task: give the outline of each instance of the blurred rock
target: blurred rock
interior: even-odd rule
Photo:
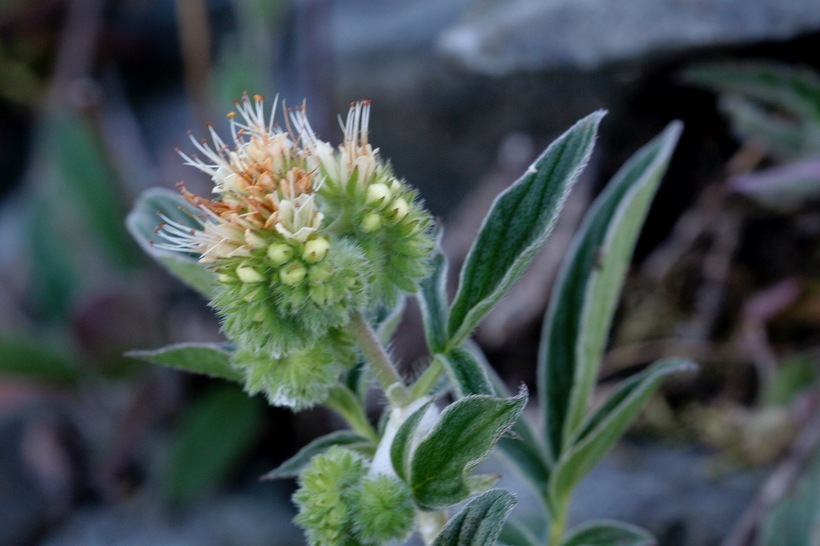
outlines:
[[[78,493],[79,469],[73,438],[75,434],[66,417],[57,410],[31,407],[0,417],[0,507],[0,545],[11,546],[31,544],[52,525],[65,515]]]
[[[500,3],[477,0],[462,21],[442,34],[437,46],[445,56],[476,73],[503,75],[524,71],[540,71],[560,68],[593,69],[610,62],[639,60],[662,53],[697,50],[705,47],[741,44],[767,40],[782,40],[820,29],[820,4],[813,0],[769,0],[754,2],[739,0],[704,1],[700,0],[625,0],[516,0]]]
[[[662,546],[718,546],[741,515],[765,477],[764,471],[737,470],[730,473],[717,474],[710,455],[689,448],[685,449],[657,444],[633,444],[623,441],[581,482],[575,491],[570,511],[570,527],[593,520],[613,519],[636,524],[652,532]],[[499,485],[519,493],[518,516],[526,521],[538,517],[537,513],[529,511],[527,507],[538,507],[540,502],[520,480],[508,469]]]
[[[303,543],[302,534],[289,522],[294,515],[293,509],[280,490],[269,484],[254,486],[243,492],[217,498],[187,510],[176,518],[143,500],[131,504],[112,507],[92,507],[77,511],[66,525],[41,544],[44,546],[141,546],[146,545],[201,546],[283,546]]]

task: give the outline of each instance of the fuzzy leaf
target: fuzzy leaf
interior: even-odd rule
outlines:
[[[390,455],[392,464],[396,473],[403,481],[407,482],[410,469],[410,461],[411,449],[415,433],[425,414],[431,406],[432,400],[414,412],[399,428],[392,442]]]
[[[462,348],[458,348],[436,357],[441,359],[449,376],[456,394],[459,397],[478,394],[489,395],[496,395],[495,390],[488,377],[486,370],[476,358],[468,351]]]
[[[496,199],[477,236],[466,258],[448,321],[449,347],[459,346],[516,280],[521,276],[549,235],[572,186],[590,157],[599,123],[605,113],[597,112],[581,120],[547,148],[522,177]]]
[[[140,350],[128,352],[126,356],[164,365],[181,370],[237,382],[243,382],[242,374],[231,365],[231,352],[225,344],[207,343],[180,343],[153,350]]]
[[[163,188],[152,188],[142,193],[125,220],[128,230],[144,251],[166,268],[173,275],[209,299],[213,294],[214,274],[199,263],[196,256],[158,248],[151,243],[156,239],[155,231],[161,220],[157,212],[161,212],[167,217],[195,229],[201,229],[202,225],[195,219],[201,212],[189,204],[181,195]]]
[[[439,353],[444,351],[447,344],[447,328],[448,312],[446,288],[447,272],[448,266],[446,257],[441,248],[441,237],[443,232],[440,230],[435,253],[431,261],[432,271],[429,277],[421,281],[418,296],[418,300],[422,316],[427,344],[432,353]]]
[[[544,455],[545,447],[526,418],[522,416],[514,424],[511,435],[505,435],[499,440],[498,447],[540,494],[545,491],[550,470]],[[455,388],[459,396],[490,393],[496,396],[507,397],[511,395],[505,384],[486,360],[478,347],[468,342],[467,350],[454,351],[465,354],[447,364],[450,377],[466,377],[481,378],[481,380],[470,381],[464,380]],[[457,366],[459,371],[454,371]]]
[[[653,546],[657,544],[656,540],[646,531],[636,526],[622,522],[610,521],[597,521],[584,524],[572,530],[560,546]]]
[[[447,523],[434,542],[434,546],[473,546],[494,545],[510,512],[517,502],[514,496],[505,490],[494,489],[486,492],[469,503]]]
[[[549,497],[556,502],[566,498],[579,481],[598,463],[603,456],[619,439],[663,380],[671,374],[695,370],[696,366],[689,361],[677,360],[667,360],[658,362],[646,370],[622,382],[608,398],[581,426],[577,437],[573,437],[554,467],[550,483]]]
[[[305,467],[307,467],[313,457],[325,452],[332,446],[344,446],[355,450],[362,447],[372,446],[372,442],[355,432],[347,430],[341,430],[330,433],[314,440],[302,448],[292,457],[273,470],[262,476],[262,480],[293,478],[297,477]]]
[[[260,402],[249,398],[238,388],[226,386],[203,396],[190,406],[181,418],[164,475],[163,492],[165,499],[172,504],[177,504],[190,500],[217,485],[227,474],[238,460],[250,447],[258,428],[262,414]]]
[[[569,436],[578,426],[587,408],[596,379],[611,322],[632,252],[648,209],[681,131],[681,124],[676,122],[669,125],[664,132],[636,153],[617,173],[587,214],[556,282],[544,325],[539,353],[538,373],[540,388],[540,403],[544,417],[549,455],[553,460],[558,458]]]
[[[486,457],[502,435],[509,430],[522,411],[527,401],[527,393],[523,391],[518,396],[511,398],[499,398],[483,395],[474,395],[459,399],[444,410],[433,428],[421,441],[412,456],[409,484],[418,505],[425,509],[437,509],[456,504],[470,495],[469,471]]]

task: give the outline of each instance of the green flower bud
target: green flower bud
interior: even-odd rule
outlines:
[[[385,544],[391,541],[403,541],[410,533],[413,527],[415,511],[409,487],[396,477],[381,474],[364,478],[352,492],[350,504],[350,510],[352,517],[352,527],[357,539],[363,544],[376,546]]]
[[[236,274],[240,281],[247,284],[263,282],[264,278],[258,271],[251,266],[247,265],[240,265],[236,270]]]
[[[275,265],[283,265],[289,261],[293,255],[293,249],[290,245],[283,243],[274,243],[268,246],[266,254],[270,261]]]
[[[378,206],[384,205],[385,203],[389,202],[392,197],[392,193],[386,184],[382,183],[375,183],[368,186],[365,199],[365,204],[371,205],[374,204]]]
[[[361,225],[362,230],[366,233],[372,232],[378,229],[381,224],[381,217],[378,213],[370,212],[365,215],[362,220]]]
[[[308,263],[315,263],[321,261],[328,254],[330,247],[329,241],[324,237],[317,237],[319,238],[309,240],[304,244],[303,257]]]
[[[299,263],[291,263],[290,265],[280,271],[280,278],[282,283],[289,286],[297,286],[301,284],[307,274],[307,270]]]
[[[400,197],[392,202],[389,208],[389,214],[396,222],[400,222],[402,220],[408,215],[409,211],[409,206],[406,200]]]
[[[335,546],[355,543],[351,522],[350,494],[354,487],[363,477],[367,471],[367,464],[363,457],[352,451],[338,446],[333,446],[324,453],[314,456],[309,465],[299,476],[299,488],[293,497],[299,511],[294,522],[305,530],[307,541],[313,546]]]

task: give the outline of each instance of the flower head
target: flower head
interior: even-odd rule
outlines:
[[[209,175],[214,185],[211,197],[194,195],[181,183],[178,190],[199,212],[196,218],[203,228],[197,230],[163,216],[156,247],[199,255],[200,262],[218,275],[212,305],[220,315],[226,335],[239,346],[238,358],[257,363],[266,357],[280,362],[298,362],[296,356],[329,336],[336,340],[353,312],[394,301],[400,290],[411,291],[427,271],[427,260],[432,248],[429,214],[418,203],[415,192],[395,176],[368,141],[370,103],[365,101],[353,104],[343,125],[344,141],[336,148],[317,137],[309,123],[304,106],[285,110],[285,129],[275,122],[273,111],[266,117],[263,96],[243,97],[229,117],[231,137],[230,145],[209,125],[211,143],[190,137],[197,153],[180,153],[186,163]],[[256,386],[269,384],[241,362],[237,362]],[[280,392],[268,392],[270,400],[286,400]]]

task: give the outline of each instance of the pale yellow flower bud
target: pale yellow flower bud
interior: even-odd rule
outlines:
[[[381,223],[381,218],[379,214],[375,213],[368,213],[363,218],[361,226],[364,231],[369,233],[374,231],[380,227]]]
[[[329,253],[330,243],[325,237],[319,237],[308,241],[304,244],[303,257],[308,263],[315,263],[320,261]]]
[[[247,284],[254,283],[262,282],[264,278],[261,274],[252,267],[243,265],[236,268],[236,274],[240,281]]]
[[[405,218],[409,212],[409,206],[406,200],[400,197],[399,197],[389,206],[389,211],[394,220],[398,222]]]
[[[392,197],[392,193],[386,184],[380,183],[373,183],[367,189],[365,203],[369,205],[374,204],[381,206],[390,201]]]
[[[306,269],[301,265],[297,263],[294,263],[289,266],[281,270],[280,271],[280,278],[282,283],[291,286],[297,286],[303,281],[307,273]]]
[[[293,254],[293,249],[291,246],[284,243],[272,243],[267,250],[267,256],[274,265],[283,265],[289,261]]]

